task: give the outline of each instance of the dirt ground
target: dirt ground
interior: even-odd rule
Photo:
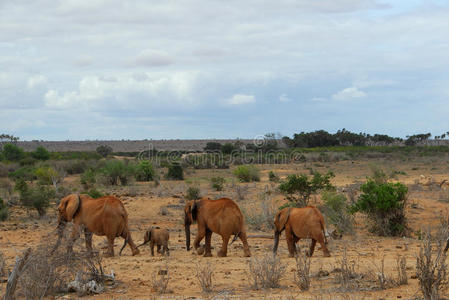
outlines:
[[[170,256],[167,260],[158,253],[153,258],[148,247],[143,247],[139,255],[131,256],[130,247],[125,248],[123,255],[102,259],[107,272],[113,270],[119,283],[113,288],[108,288],[104,294],[84,297],[100,299],[247,299],[414,299],[421,296],[415,273],[416,258],[419,248],[419,234],[429,227],[434,233],[449,209],[449,193],[437,184],[449,178],[449,165],[446,157],[436,158],[418,158],[411,160],[399,160],[371,159],[351,161],[325,162],[290,165],[260,165],[261,181],[257,183],[237,183],[232,174],[232,168],[228,170],[188,170],[185,181],[162,181],[160,186],[155,187],[153,183],[135,183],[127,187],[120,187],[109,191],[120,195],[127,209],[133,238],[137,244],[141,244],[146,229],[153,224],[170,229]],[[398,171],[395,179],[408,185],[409,189],[407,213],[411,233],[409,237],[395,238],[379,237],[367,232],[363,216],[356,216],[356,235],[345,236],[340,240],[329,240],[330,258],[324,257],[322,251],[316,250],[311,262],[311,289],[304,293],[294,284],[295,259],[289,258],[284,233],[281,238],[278,254],[288,270],[281,281],[281,288],[264,290],[253,290],[249,278],[249,258],[244,258],[242,246],[239,240],[229,247],[227,258],[220,258],[215,255],[221,245],[221,239],[217,234],[212,235],[213,257],[208,258],[186,251],[183,221],[183,194],[189,185],[199,186],[203,195],[212,197],[225,196],[236,199],[240,193],[245,199],[236,201],[243,210],[254,213],[261,209],[259,202],[263,193],[267,194],[272,207],[279,207],[284,201],[283,196],[276,191],[276,185],[268,181],[268,172],[273,169],[281,178],[293,173],[308,173],[310,167],[321,172],[332,170],[336,176],[332,182],[342,191],[347,191],[349,185],[363,182],[370,173],[373,166],[380,167],[389,175],[393,170]],[[33,213],[13,207],[9,220],[0,224],[0,251],[4,256],[8,268],[12,269],[16,256],[28,247],[41,243],[44,236],[56,230],[56,209],[52,206],[44,218],[36,219]],[[398,256],[406,257],[408,284],[380,290],[376,280],[383,259],[387,277],[397,279],[396,261]],[[268,238],[273,232],[265,228],[262,232],[248,228],[250,237],[249,241],[252,257],[261,257],[272,251],[273,239]],[[351,291],[343,289],[337,279],[344,250],[346,248],[349,263],[359,275],[359,287]],[[196,274],[198,266],[210,264],[213,270],[213,291],[208,294],[202,293]],[[159,269],[168,269],[170,279],[167,294],[159,295],[152,290],[152,277],[157,275]],[[212,190],[208,178],[219,176],[226,177],[225,191],[217,192]],[[79,183],[79,176],[66,178],[64,185],[75,189]],[[104,237],[94,236],[94,245],[97,250],[104,244]],[[299,242],[301,251],[308,247],[309,241]],[[115,249],[117,255],[123,239],[117,239]],[[0,295],[4,292],[6,284],[3,279],[0,285]],[[65,299],[78,298],[73,294],[59,296]],[[319,197],[315,197],[312,204],[319,204]],[[192,225],[192,233],[196,234],[196,226]]]

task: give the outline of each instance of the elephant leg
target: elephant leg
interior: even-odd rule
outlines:
[[[92,232],[91,232],[86,229],[84,231],[85,238],[86,248],[90,254],[91,253],[92,253],[93,248],[92,247],[92,236],[93,236]]]
[[[106,253],[105,252],[105,257],[113,257],[114,255],[114,244],[115,236],[111,235],[109,235],[108,237],[107,235],[108,245],[108,249]]]
[[[154,248],[155,244],[152,240],[150,243],[151,255],[154,256]]]
[[[73,229],[71,233],[69,241],[68,240],[67,252],[71,253],[73,250],[73,245],[76,240],[79,236],[80,234],[80,229],[78,225],[74,224]]]
[[[200,244],[201,240],[205,237],[206,231],[205,227],[202,227],[198,226],[198,232],[194,242],[194,248],[196,251],[198,255],[202,255],[204,251],[204,249],[197,250],[200,246]]]
[[[289,257],[295,257],[296,252],[296,248],[295,237],[293,233],[289,227],[288,231],[286,227],[285,231],[287,244],[289,252]]]
[[[220,251],[219,251],[217,255],[220,257],[226,257],[227,255],[227,248],[230,236],[231,235],[222,235],[222,247]]]
[[[157,246],[157,253],[161,253],[161,246],[159,243]]]
[[[316,243],[316,240],[314,239],[312,239],[310,246],[310,248],[308,252],[305,254],[309,257],[311,257],[313,255]]]
[[[205,250],[204,257],[212,257],[211,248],[211,241],[212,231],[208,229],[206,229],[205,238]]]
[[[317,240],[320,244],[323,251],[323,255],[326,257],[330,257],[331,256],[329,251],[326,245],[324,237],[319,237],[319,239]]]
[[[245,257],[250,257],[251,255],[251,254],[247,240],[246,231],[245,233],[244,231],[239,234],[239,237],[243,244],[244,256]]]
[[[169,249],[167,245],[164,245],[163,252],[166,256],[170,256],[169,253]]]

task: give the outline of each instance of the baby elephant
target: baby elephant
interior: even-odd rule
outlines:
[[[150,242],[150,247],[152,256],[154,256],[154,245],[158,246],[157,247],[157,252],[169,256],[168,239],[169,241],[169,233],[166,229],[158,227],[151,227],[150,229],[146,231],[144,238],[144,242],[140,245],[138,247],[142,246]]]

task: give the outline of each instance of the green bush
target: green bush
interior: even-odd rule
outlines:
[[[130,177],[134,172],[133,168],[129,164],[125,164],[122,160],[109,160],[105,165],[100,171],[100,172],[104,177],[106,181],[106,184],[113,185],[127,185]]]
[[[299,175],[295,174],[289,175],[279,186],[279,190],[285,195],[287,200],[293,203],[298,207],[302,207],[307,206],[311,195],[316,193],[321,190],[331,190],[335,189],[330,182],[330,179],[336,176],[331,172],[326,173],[328,174],[323,175],[318,172],[314,172],[313,177],[311,178],[304,174]]]
[[[81,175],[80,180],[81,183],[85,189],[87,189],[92,186],[96,183],[96,173],[93,169],[89,168]]]
[[[367,215],[370,222],[371,231],[382,236],[399,236],[404,234],[407,228],[406,223],[405,207],[406,203],[408,188],[402,183],[377,182],[371,178],[369,178],[366,183],[361,186],[361,191],[362,193],[355,204],[351,206],[351,213],[361,212]]]
[[[259,171],[256,166],[252,165],[242,165],[237,167],[234,171],[234,175],[238,178],[240,182],[260,181],[260,178]]]
[[[344,194],[341,194],[334,191],[326,191],[322,193],[322,199],[324,203],[323,208],[324,213],[329,223],[334,225],[337,230],[342,233],[347,234],[354,234],[354,221],[353,217],[349,212],[350,206],[346,197]]]
[[[37,161],[36,159],[30,156],[27,156],[25,157],[19,161],[20,166],[33,166]]]
[[[91,188],[93,189],[90,189],[87,193],[89,196],[95,199],[99,198],[104,196],[104,194],[96,189],[95,188]]]
[[[47,149],[42,146],[38,146],[35,151],[31,152],[31,156],[34,158],[38,160],[44,160],[44,161],[49,159],[50,158],[50,154]]]
[[[217,191],[222,191],[224,187],[225,179],[222,177],[214,177],[210,179],[211,185],[211,187],[215,189]]]
[[[46,209],[50,204],[50,200],[55,199],[55,190],[49,187],[43,186],[44,185],[39,185],[35,187],[29,187],[26,182],[19,178],[16,182],[15,190],[19,192],[21,204],[26,207],[30,207],[35,208],[40,216],[44,216],[46,213]]]
[[[270,171],[268,175],[269,179],[269,181],[273,182],[277,182],[279,181],[279,177],[274,171]]]
[[[24,150],[16,145],[8,143],[3,146],[2,155],[3,153],[3,158],[8,161],[19,161],[25,157]]]
[[[62,178],[61,174],[53,168],[48,166],[43,166],[36,169],[35,172],[36,177],[41,185],[52,185],[52,184],[56,187],[57,184],[61,182]]]
[[[172,163],[172,164],[168,166],[168,171],[166,175],[166,179],[175,180],[182,180],[184,179],[183,170],[182,166],[178,163]]]
[[[81,174],[87,170],[89,165],[91,165],[91,163],[87,162],[89,161],[76,159],[77,160],[73,160],[66,162],[66,164],[64,166],[64,170],[70,175],[77,174]]]
[[[135,177],[137,181],[150,181],[154,180],[156,173],[154,168],[152,164],[147,160],[143,160],[136,166],[135,171]]]
[[[6,203],[4,202],[2,198],[0,198],[0,221],[5,221],[7,219],[8,215],[8,209]]]
[[[22,167],[12,172],[10,172],[8,176],[13,180],[22,179],[26,181],[32,181],[36,179],[37,178],[35,174],[36,168],[35,168],[31,166],[24,166],[26,167]]]
[[[196,200],[200,198],[200,188],[198,187],[192,186],[187,189],[185,198],[188,200]]]

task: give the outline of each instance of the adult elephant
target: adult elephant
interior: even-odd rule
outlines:
[[[302,238],[311,238],[312,240],[309,251],[308,250],[307,255],[312,257],[317,240],[319,242],[323,250],[324,256],[329,257],[330,253],[326,246],[325,225],[323,216],[317,208],[312,206],[300,208],[285,208],[277,213],[274,220],[275,230],[275,235],[273,251],[276,254],[279,242],[279,238],[283,230],[285,229],[286,239],[290,257],[294,257],[296,253],[296,243]]]
[[[188,252],[190,249],[190,225],[197,221],[198,232],[193,245],[196,251],[200,245],[201,240],[205,237],[205,251],[204,256],[208,257],[212,256],[211,251],[211,237],[213,232],[222,236],[222,247],[217,256],[223,257],[227,257],[227,248],[230,237],[234,235],[233,243],[239,237],[243,244],[244,256],[247,257],[251,256],[247,239],[243,214],[241,212],[237,204],[229,198],[222,198],[215,200],[208,198],[203,198],[198,200],[193,200],[186,203],[185,208],[184,225],[185,223],[186,246]],[[197,254],[202,254],[200,250]]]
[[[71,252],[73,243],[79,236],[81,228],[84,228],[86,247],[89,251],[92,251],[92,233],[101,236],[106,236],[108,241],[108,249],[105,256],[114,256],[114,238],[121,237],[125,239],[122,251],[128,242],[132,251],[132,255],[137,255],[139,251],[133,241],[130,232],[128,224],[128,216],[124,206],[120,200],[114,196],[106,196],[95,199],[85,194],[70,194],[62,199],[58,207],[59,214],[58,221],[58,239],[56,244],[54,250],[59,247],[66,223],[71,222],[74,224],[67,249]]]

